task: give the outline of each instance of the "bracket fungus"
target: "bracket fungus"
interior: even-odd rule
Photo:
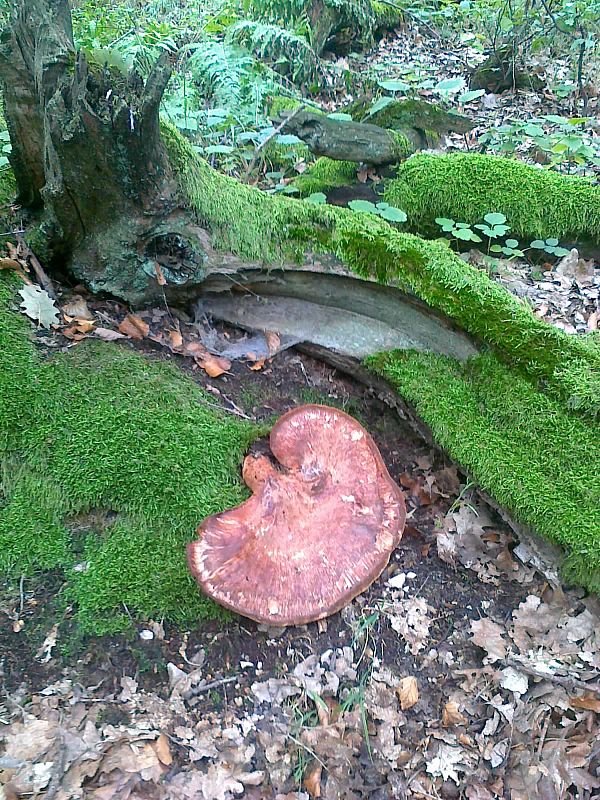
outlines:
[[[187,545],[190,570],[205,593],[220,604],[244,616],[276,626],[296,625],[320,619],[336,612],[364,590],[381,574],[402,535],[406,514],[403,492],[391,479],[373,439],[356,420],[339,410],[320,405],[303,405],[281,416],[270,434],[270,448],[281,469],[265,455],[246,457],[242,475],[253,495],[240,506],[206,518],[198,529],[199,539]]]

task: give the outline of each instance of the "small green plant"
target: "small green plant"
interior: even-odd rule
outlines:
[[[501,253],[509,258],[516,257],[524,257],[524,251],[520,249],[518,240],[511,238],[505,240],[504,245],[494,244],[489,247],[490,252]]]
[[[510,226],[506,224],[507,221],[505,215],[498,213],[489,213],[484,216],[484,223],[476,224],[474,227],[480,230],[490,239],[496,239],[505,235],[510,230]]]
[[[403,223],[407,221],[407,214],[399,208],[389,205],[388,203],[382,202],[375,204],[369,201],[359,199],[350,201],[348,205],[353,211],[371,213],[376,215],[390,222]]]
[[[559,240],[555,238],[548,238],[544,240],[535,240],[530,243],[530,247],[533,249],[543,251],[553,256],[561,257],[569,255],[569,250],[559,245]]]
[[[477,243],[481,243],[482,241],[481,237],[474,232],[469,224],[461,222],[456,222],[455,220],[448,218],[436,218],[435,222],[440,226],[442,231],[446,233],[451,233],[453,237],[462,241],[471,241]]]

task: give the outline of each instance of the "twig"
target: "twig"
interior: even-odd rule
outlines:
[[[52,299],[56,299],[57,295],[52,282],[44,270],[37,257],[29,247],[23,238],[21,234],[16,234],[16,239],[22,254],[24,257],[29,259],[31,266],[42,286]]]
[[[503,660],[506,665],[522,671],[536,678],[563,686],[568,689],[575,690],[575,689],[594,692],[600,694],[600,684],[596,683],[587,683],[578,679],[567,676],[561,676],[545,672],[514,658],[508,658]]]
[[[231,677],[220,679],[192,688],[183,694],[184,700],[188,700],[198,695],[206,692],[210,690],[238,680],[239,676],[231,676]]]
[[[20,596],[20,604],[19,617],[22,615],[24,606],[24,580],[25,576],[21,575],[19,586]]]
[[[290,121],[306,108],[306,105],[303,103],[284,119],[255,149],[252,160],[249,164],[246,174],[250,175],[257,161],[259,153],[265,148],[267,144],[275,138]]]

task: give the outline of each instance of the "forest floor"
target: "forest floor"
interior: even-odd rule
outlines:
[[[410,425],[369,390],[292,347],[255,368],[236,360],[229,371],[213,379],[192,361],[145,337],[110,344],[138,351],[150,360],[175,363],[231,414],[263,423],[304,402],[325,402],[353,414],[373,435],[393,479],[405,490],[409,517],[402,541],[380,579],[341,612],[321,622],[295,628],[272,629],[238,617],[182,629],[161,619],[137,621],[126,634],[78,639],[68,606],[60,620],[47,620],[63,582],[60,572],[10,585],[0,592],[0,800],[21,797],[174,800],[268,800],[432,798],[465,798],[469,800],[591,798],[600,791],[600,601],[560,582],[557,553],[529,537],[519,541],[510,527],[482,499],[456,466],[422,440]],[[530,264],[503,261],[497,276],[514,291],[529,296],[542,316],[576,334],[598,326],[596,268],[570,275],[552,268],[535,275]],[[424,59],[436,60],[433,42],[405,38],[384,40],[372,63],[421,49]],[[93,316],[116,330],[128,311],[112,301],[86,298]],[[70,323],[39,341],[44,352],[77,348],[80,336]],[[506,104],[530,114],[532,98],[498,95],[493,113]],[[170,320],[162,308],[140,315],[155,334]],[[452,53],[435,67],[447,78]],[[235,340],[241,333],[221,326],[218,332]]]

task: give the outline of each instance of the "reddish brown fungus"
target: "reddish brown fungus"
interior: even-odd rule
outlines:
[[[337,409],[319,405],[305,405],[284,414],[275,425],[270,436],[271,451],[283,469],[279,469],[267,456],[246,457],[242,474],[253,495],[238,507],[206,518],[198,529],[199,539],[188,546],[189,567],[205,593],[222,605],[248,618],[278,626],[299,624],[323,618],[339,610],[380,576],[402,535],[406,514],[403,493],[390,477],[374,441],[355,419]]]

